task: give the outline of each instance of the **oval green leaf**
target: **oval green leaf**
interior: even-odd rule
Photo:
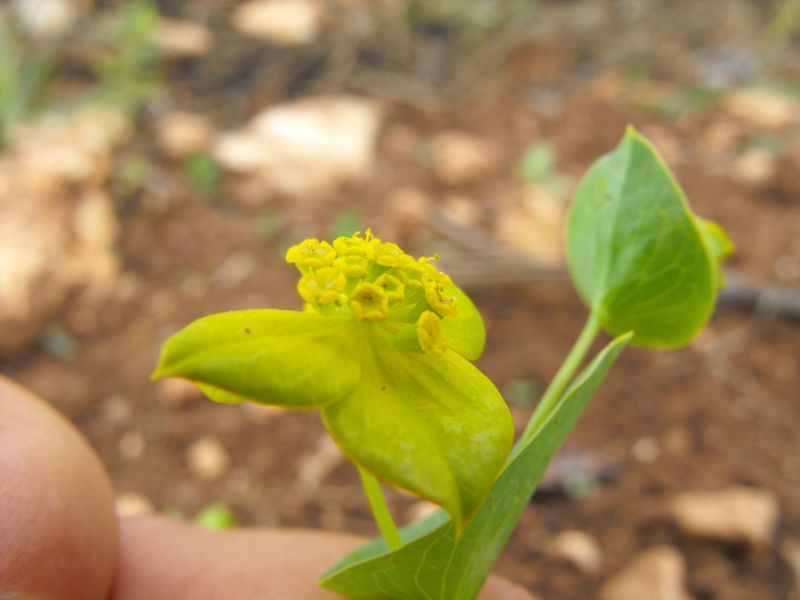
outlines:
[[[483,502],[509,451],[513,440],[513,423],[508,408],[496,388],[479,370],[457,353],[449,350],[442,357],[398,350],[390,340],[366,332],[350,337],[350,350],[360,355],[362,368],[359,384],[342,400],[324,407],[323,415],[327,428],[343,451],[355,462],[386,482],[408,490],[441,506],[451,515],[458,530],[473,516]]]
[[[350,321],[295,311],[263,309],[237,311],[212,315],[199,319],[169,338],[163,347],[161,357],[153,378],[180,377],[197,383],[212,400],[228,403],[250,401],[292,408],[307,408],[318,407],[339,400],[352,390],[359,380],[360,366],[352,354],[344,346],[350,335]]]
[[[677,347],[688,343],[700,330],[710,317],[721,280],[720,262],[733,248],[721,227],[693,215],[684,194],[652,144],[630,127],[617,149],[597,161],[590,169],[579,185],[567,222],[567,255],[570,272],[579,293],[606,330],[615,335],[634,331],[633,344],[656,347]]]
[[[468,600],[475,598],[506,543],[552,457],[565,440],[586,405],[630,339],[630,335],[623,335],[611,342],[581,373],[557,405],[536,436],[519,442],[509,462],[492,487],[488,497],[477,514],[458,538],[452,522],[442,522],[442,514],[436,513],[427,519],[404,528],[400,533],[407,545],[395,551],[389,551],[383,540],[375,540],[357,549],[343,559],[320,579],[321,586],[355,600],[391,599],[414,600]]]

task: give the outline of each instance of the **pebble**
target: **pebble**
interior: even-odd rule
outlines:
[[[118,450],[122,457],[128,460],[138,460],[143,455],[146,448],[146,440],[142,432],[138,431],[129,431],[122,435],[118,442],[117,446]]]
[[[303,458],[299,466],[294,488],[302,497],[311,498],[324,480],[336,467],[344,461],[344,456],[333,441],[327,434],[323,434],[319,439],[315,450]]]
[[[175,111],[162,118],[157,124],[157,138],[159,146],[166,155],[175,158],[183,158],[190,155],[205,152],[210,146],[214,131],[211,121],[205,115],[180,111]]]
[[[210,436],[206,436],[198,439],[192,443],[187,452],[187,461],[192,474],[204,481],[213,481],[218,479],[228,471],[231,462],[229,454],[217,438]]]
[[[691,596],[686,591],[687,570],[685,560],[678,550],[669,546],[659,545],[648,548],[636,556],[622,569],[608,578],[599,589],[598,599],[603,600],[690,600]]]
[[[151,502],[143,495],[133,492],[125,492],[118,495],[115,502],[117,515],[121,517],[127,517],[150,514],[154,512]]]
[[[273,194],[305,201],[335,191],[343,184],[363,181],[371,174],[375,155],[375,143],[383,112],[375,101],[354,96],[331,95],[306,98],[273,106],[256,115],[245,127],[219,135],[213,149],[214,158],[226,169],[248,177],[248,196],[266,202]]]
[[[191,401],[205,397],[198,386],[186,380],[177,378],[166,378],[157,382],[157,393],[160,399],[170,406],[177,407],[181,406]]]
[[[206,56],[210,51],[213,44],[213,38],[209,30],[203,26],[192,22],[161,18],[154,40],[157,47],[164,55],[179,58],[185,57],[192,58]]]
[[[603,558],[602,551],[597,541],[589,534],[579,530],[565,530],[557,534],[548,545],[549,554],[554,557],[572,563],[581,571],[590,575],[598,572],[602,565]]]
[[[753,548],[763,548],[771,543],[779,515],[779,505],[774,493],[769,490],[756,488],[735,486],[720,490],[687,492],[673,499],[670,510],[673,519],[677,525],[685,534],[700,538],[712,539],[733,544],[744,544]]]
[[[797,121],[800,116],[800,105],[786,95],[776,91],[764,88],[741,88],[730,93],[724,103],[724,107],[728,113],[745,123],[761,129],[772,131],[780,131],[789,127]]]
[[[422,520],[428,517],[436,511],[439,507],[432,503],[424,500],[413,503],[404,513],[406,523],[414,523]]]
[[[496,172],[499,166],[499,150],[493,143],[470,133],[456,130],[448,130],[437,134],[432,141],[432,169],[435,176],[442,182],[449,185],[460,185],[475,182],[490,176]]]
[[[252,0],[242,4],[234,11],[231,21],[234,28],[244,34],[276,45],[293,46],[307,44],[317,39],[320,33],[324,17],[323,6],[315,0]]]
[[[735,180],[748,185],[761,186],[768,184],[774,177],[777,171],[777,163],[775,158],[772,153],[759,149],[752,149],[745,152],[735,159],[732,165],[732,174]]]
[[[657,440],[651,437],[642,437],[635,441],[630,450],[631,456],[638,462],[645,464],[651,464],[657,460],[661,453],[661,448]]]

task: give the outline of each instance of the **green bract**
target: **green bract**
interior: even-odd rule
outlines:
[[[720,263],[732,250],[732,245],[720,226],[693,215],[681,189],[651,144],[630,127],[618,148],[595,163],[580,183],[569,216],[567,228],[567,254],[571,275],[580,294],[605,329],[615,335],[634,331],[633,344],[660,347],[678,347],[690,341],[706,323],[712,312],[718,288],[722,282]]]
[[[341,237],[330,244],[312,238],[288,250],[287,261],[296,265],[302,275],[297,289],[306,304],[303,312],[266,309],[222,313],[197,320],[167,340],[154,377],[182,377],[197,383],[211,399],[221,402],[251,401],[299,409],[320,408],[327,428],[347,457],[384,481],[406,489],[443,507],[451,516],[457,533],[480,508],[512,445],[513,429],[510,413],[495,386],[468,361],[480,357],[486,339],[482,321],[471,300],[426,258],[416,260],[394,245],[372,237],[369,231],[366,236]]]

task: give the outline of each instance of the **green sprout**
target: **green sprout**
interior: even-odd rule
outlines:
[[[616,150],[598,160],[579,184],[567,222],[567,257],[570,274],[589,311],[587,323],[539,401],[522,435],[511,449],[512,425],[507,406],[493,384],[470,362],[481,355],[486,337],[481,317],[468,297],[427,258],[414,259],[394,245],[366,234],[338,238],[331,244],[311,238],[289,249],[286,259],[301,271],[298,291],[306,303],[303,312],[265,309],[222,313],[195,321],[167,341],[154,377],[178,376],[196,382],[212,400],[231,403],[253,401],[293,408],[319,408],[330,434],[357,467],[382,536],[349,553],[320,578],[320,586],[353,599],[468,600],[476,597],[523,513],[548,464],[567,437],[588,402],[627,345],[672,348],[688,344],[709,320],[722,279],[721,262],[733,249],[721,226],[694,215],[680,187],[652,145],[630,127]],[[378,480],[401,487],[441,505],[431,516],[397,530],[384,500]],[[617,336],[581,369],[601,330]]]

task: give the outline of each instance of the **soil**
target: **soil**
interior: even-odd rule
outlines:
[[[310,234],[328,236],[343,210],[354,212],[381,237],[397,237],[412,249],[425,249],[437,236],[423,225],[406,223],[387,209],[386,198],[400,186],[426,191],[436,206],[450,190],[473,199],[489,216],[513,180],[514,158],[534,140],[546,140],[557,150],[559,170],[577,179],[595,158],[613,147],[630,121],[656,140],[699,214],[720,221],[738,246],[730,267],[752,278],[799,286],[800,276],[780,278],[776,265],[800,261],[800,175],[789,153],[776,158],[779,173],[766,184],[743,185],[707,151],[711,131],[730,119],[717,108],[664,117],[617,92],[626,64],[608,65],[581,55],[580,45],[557,37],[518,47],[486,85],[496,87],[469,100],[439,99],[436,105],[418,105],[405,98],[386,98],[387,125],[379,146],[375,174],[367,183],[328,197],[250,209],[236,202],[232,183],[212,202],[181,184],[166,204],[151,203],[145,194],[120,202],[123,230],[119,250],[124,268],[114,287],[103,294],[77,293],[51,323],[75,339],[79,350],[71,360],[58,359],[39,344],[3,364],[1,370],[48,399],[78,425],[100,454],[119,492],[143,495],[157,510],[192,515],[217,499],[230,507],[242,525],[298,526],[376,534],[353,467],[338,461],[310,493],[296,482],[298,471],[318,450],[326,434],[316,412],[257,412],[241,407],[216,405],[197,396],[178,398],[148,380],[164,338],[193,319],[213,312],[250,307],[298,308],[293,269],[281,259],[290,242]],[[677,546],[687,559],[690,591],[696,599],[789,598],[795,583],[778,550],[784,541],[800,537],[800,323],[756,311],[720,309],[698,341],[678,352],[627,349],[567,442],[569,449],[615,462],[620,470],[613,482],[589,486],[580,493],[541,496],[531,503],[497,570],[547,599],[593,598],[600,583],[642,549],[659,542]],[[525,281],[468,289],[485,317],[489,334],[487,350],[477,365],[502,389],[521,379],[541,389],[556,370],[587,314],[567,282]],[[771,489],[779,500],[782,515],[773,545],[758,552],[684,537],[669,520],[666,506],[677,493],[735,484]],[[504,149],[503,165],[496,177],[451,189],[437,182],[423,159],[390,143],[399,130],[421,145],[439,130],[462,128],[493,140]],[[233,59],[228,50],[218,63],[170,66],[175,106],[209,112],[221,123],[239,123],[272,97],[248,78],[237,107],[221,107],[208,77]],[[547,542],[562,529],[579,529],[595,536],[603,550],[603,569],[591,576],[548,556]],[[230,456],[230,467],[213,482],[191,473],[186,457],[192,441],[207,435],[216,437]],[[392,491],[389,499],[397,515],[406,514],[415,501]],[[643,462],[631,448],[643,439],[659,450]],[[180,167],[155,157],[166,176],[183,182]],[[266,236],[259,225],[269,216],[278,216],[278,231]],[[533,406],[524,403],[512,406],[521,427]],[[686,83],[665,74],[660,82],[682,90]],[[148,122],[145,117],[139,146],[148,152]],[[237,261],[251,265],[244,277],[235,276]],[[556,82],[561,69],[575,69],[576,75]],[[236,47],[246,54],[252,46],[239,40]],[[216,16],[224,3],[207,3]],[[769,134],[788,142],[791,132]],[[488,220],[476,227],[490,233]],[[259,69],[258,56],[246,56]]]

